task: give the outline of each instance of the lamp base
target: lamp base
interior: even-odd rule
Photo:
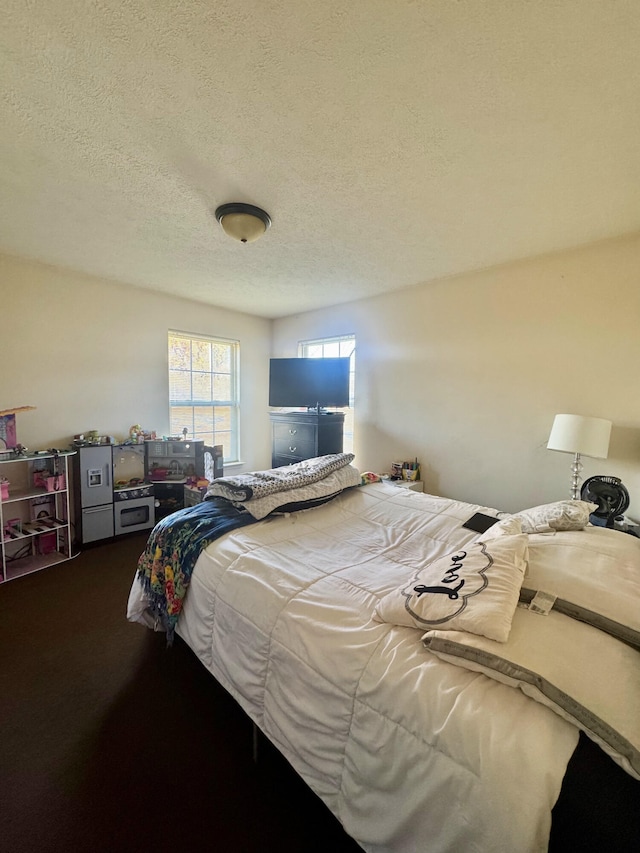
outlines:
[[[583,469],[583,466],[581,462],[580,453],[576,452],[574,460],[571,467],[572,474],[572,478],[571,482],[572,486],[571,495],[571,499],[576,500],[580,500],[580,491],[581,473]]]

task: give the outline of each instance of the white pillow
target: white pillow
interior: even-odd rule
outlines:
[[[417,628],[468,631],[501,642],[507,641],[524,576],[528,551],[528,538],[525,534],[499,536],[486,543],[477,541],[433,562],[416,572],[407,583],[385,596],[375,608],[374,619],[391,624]]]
[[[597,508],[597,504],[587,502],[579,500],[563,500],[530,508],[516,513],[512,516],[521,520],[523,533],[535,533],[584,529],[589,522],[589,516]]]

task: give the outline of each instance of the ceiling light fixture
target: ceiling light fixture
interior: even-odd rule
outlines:
[[[243,243],[253,242],[263,235],[271,224],[270,216],[262,209],[252,205],[243,203],[227,203],[218,207],[215,212],[216,218],[227,235]]]

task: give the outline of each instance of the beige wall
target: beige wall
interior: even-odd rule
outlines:
[[[608,460],[585,460],[584,476],[603,473],[621,476],[632,496],[630,516],[640,518],[640,405],[635,374],[640,361],[640,236],[455,278],[333,308],[271,322],[0,255],[0,408],[34,404],[38,410],[18,415],[18,440],[32,449],[66,445],[73,434],[93,428],[123,438],[133,422],[164,435],[168,430],[166,338],[168,328],[239,339],[242,353],[242,471],[269,467],[270,447],[267,394],[269,355],[295,355],[299,339],[354,333],[357,338],[356,464],[363,470],[387,471],[392,460],[419,456],[428,491],[510,510],[568,496],[571,456],[545,450],[554,413],[569,412],[610,418],[614,424]]]
[[[161,435],[169,432],[167,333],[169,328],[241,341],[241,454],[244,465],[234,470],[253,470],[270,465],[270,448],[267,392],[271,321],[207,306],[0,255],[0,409],[32,404],[36,411],[17,414],[18,441],[32,449],[67,446],[74,435],[91,429],[123,439],[134,422]]]
[[[388,471],[392,460],[419,457],[429,492],[511,510],[569,496],[571,455],[545,450],[554,413],[574,413],[609,418],[614,424],[608,460],[584,459],[584,475],[605,474],[620,476],[631,493],[631,517],[640,518],[640,398],[637,371],[640,364],[640,237],[633,237],[446,280],[326,310],[281,319],[274,323],[273,355],[283,357],[295,354],[299,339],[354,333],[357,339],[355,441],[358,467],[362,470]]]

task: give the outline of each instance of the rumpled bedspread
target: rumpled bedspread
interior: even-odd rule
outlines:
[[[172,645],[175,629],[195,564],[202,550],[225,533],[255,522],[255,518],[222,498],[212,498],[201,503],[178,511],[159,521],[151,532],[145,550],[138,560],[137,577],[148,599],[148,607],[155,619],[166,632],[168,645]]]
[[[287,466],[215,479],[208,489],[207,497],[213,496],[222,497],[235,502],[243,502],[315,483],[325,478],[330,474],[350,464],[354,458],[353,453],[337,453],[312,458]]]

